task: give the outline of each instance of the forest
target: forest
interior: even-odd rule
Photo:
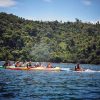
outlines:
[[[100,25],[99,21],[95,22],[97,23],[83,22],[77,18],[76,17],[75,22],[69,22],[71,21],[66,22],[58,21],[57,20],[53,21],[40,21],[28,20],[24,18],[16,16],[16,15],[4,13],[5,12],[1,12],[0,15],[0,61],[6,60],[10,60],[14,61],[19,60],[31,60],[35,62],[39,61],[40,62],[48,62],[67,63],[77,63],[96,64],[100,64]]]

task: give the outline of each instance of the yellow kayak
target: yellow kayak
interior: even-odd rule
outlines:
[[[6,69],[15,70],[39,70],[52,71],[60,71],[62,69],[59,67],[51,68],[39,67],[32,67],[34,68],[30,67],[29,68],[25,67],[19,67],[11,66],[7,66]]]
[[[34,68],[30,68],[30,70],[41,70],[54,71],[60,71],[62,69],[60,67],[50,68],[41,67],[38,67]]]

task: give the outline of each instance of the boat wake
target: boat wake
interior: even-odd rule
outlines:
[[[85,72],[100,72],[100,71],[93,70],[89,69],[86,69]]]
[[[69,68],[61,68],[61,71],[71,71],[71,69]]]
[[[75,71],[70,68],[61,68],[61,71],[67,71],[80,72],[100,72],[100,71],[93,70],[89,69],[85,69],[84,71]]]

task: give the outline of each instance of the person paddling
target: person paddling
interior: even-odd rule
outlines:
[[[11,66],[11,64],[9,60],[5,61],[5,62],[3,66],[4,67],[6,68],[7,66]]]
[[[78,63],[76,67],[75,65],[75,71],[84,71],[80,66]]]
[[[53,68],[51,64],[52,63],[48,63],[47,68]]]
[[[7,60],[6,62],[5,60],[4,66],[11,66],[11,64],[9,60]]]
[[[15,63],[15,67],[21,67],[20,61],[18,61]]]
[[[32,62],[30,61],[28,62],[27,63],[27,68],[31,68],[32,66]]]

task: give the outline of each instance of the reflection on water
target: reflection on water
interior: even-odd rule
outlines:
[[[68,70],[56,72],[57,71],[21,71],[13,70],[1,69],[0,72],[0,100],[99,100],[100,98],[100,72],[79,72],[68,71]],[[56,66],[60,66],[64,68],[70,68],[74,67],[74,64],[53,64]],[[91,69],[96,70],[100,70],[100,67],[95,65],[91,65]],[[87,64],[82,67],[88,68]]]

